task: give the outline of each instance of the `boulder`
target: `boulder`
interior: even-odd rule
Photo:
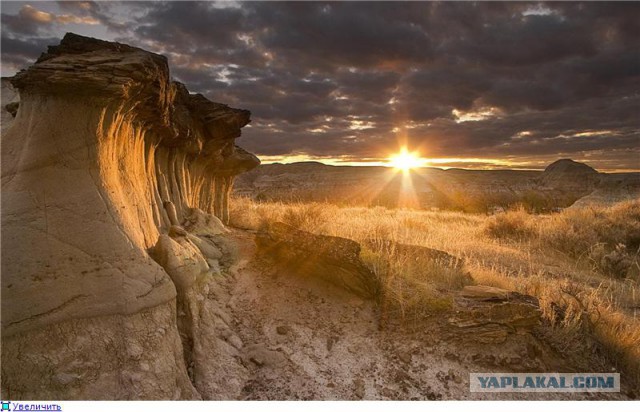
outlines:
[[[197,208],[192,208],[189,213],[184,222],[185,229],[191,234],[199,236],[213,236],[223,234],[228,232],[221,220],[215,216],[207,213]]]
[[[259,253],[278,264],[286,265],[300,274],[320,278],[357,295],[366,298],[372,298],[378,295],[378,282],[372,271],[364,265],[360,258],[361,245],[352,240],[339,237],[311,234],[283,223],[277,222],[267,226],[256,235],[256,242]]]
[[[160,235],[158,241],[151,252],[152,256],[161,267],[168,273],[179,292],[185,292],[197,280],[199,276],[209,271],[209,266],[196,246],[184,237],[173,238],[167,235]]]
[[[500,343],[507,339],[508,335],[516,333],[520,334],[530,332],[541,322],[541,312],[536,298],[531,296],[488,286],[478,285],[480,286],[466,286],[459,294],[455,303],[456,313],[447,320],[451,325],[474,336],[473,339],[481,343]]]
[[[207,239],[199,236],[195,236],[191,234],[187,234],[187,238],[198,248],[204,257],[208,259],[219,260],[223,255],[219,248],[217,246]]]

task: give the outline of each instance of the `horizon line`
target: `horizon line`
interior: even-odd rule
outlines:
[[[501,163],[491,161],[496,159],[471,159],[467,162],[453,160],[449,162],[444,162],[445,158],[439,159],[425,159],[424,164],[413,169],[432,169],[445,170],[454,169],[476,171],[544,171],[547,166],[558,160],[569,158],[561,157],[544,165],[531,165],[526,162],[516,163],[517,162],[510,163],[506,161],[501,161]],[[287,165],[291,164],[310,163],[319,163],[326,166],[347,167],[379,167],[394,168],[388,161],[372,160],[343,160],[339,158],[318,157],[302,156],[298,155],[292,156],[266,156],[256,155],[261,161],[261,165],[278,164]],[[597,167],[592,166],[585,162],[580,160],[570,159],[576,162],[586,164],[601,173],[640,173],[640,168],[633,169],[629,168]],[[476,163],[475,167],[472,163]]]

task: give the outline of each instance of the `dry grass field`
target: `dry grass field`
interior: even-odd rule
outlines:
[[[567,209],[559,213],[548,215],[529,214],[523,209],[516,209],[490,216],[458,212],[356,207],[341,207],[329,204],[313,203],[303,204],[259,203],[243,198],[235,198],[231,205],[231,224],[237,227],[256,230],[268,222],[280,221],[313,233],[344,237],[359,241],[363,246],[362,259],[374,270],[383,286],[383,292],[389,302],[403,314],[431,315],[447,309],[450,304],[447,292],[471,283],[490,285],[536,296],[539,300],[550,334],[549,338],[560,351],[602,354],[637,380],[640,376],[640,292],[638,288],[640,235],[640,200],[629,201],[610,207]],[[431,267],[418,266],[390,250],[374,246],[387,241],[421,246],[442,250],[465,260],[464,270],[438,265]]]

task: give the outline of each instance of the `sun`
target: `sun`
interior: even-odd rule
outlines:
[[[395,168],[406,172],[414,168],[420,167],[424,163],[418,152],[411,152],[405,147],[403,147],[400,152],[396,153],[389,157],[389,165]]]

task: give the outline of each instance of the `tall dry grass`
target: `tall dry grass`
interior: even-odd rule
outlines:
[[[258,203],[240,198],[231,202],[231,221],[234,226],[257,230],[264,222],[281,221],[311,232],[349,238],[365,244],[369,239],[380,239],[438,249],[465,259],[465,265],[475,282],[510,289],[538,297],[545,316],[554,332],[552,337],[561,351],[597,351],[631,373],[635,382],[640,382],[640,296],[637,271],[640,242],[640,201],[629,201],[615,206],[572,210],[550,215],[533,215],[520,208],[493,216],[447,211],[426,211],[370,207],[341,207],[329,204],[313,203],[304,204]],[[429,314],[449,307],[444,291],[459,288],[468,283],[462,271],[454,271],[443,276],[441,268],[412,268],[407,262],[364,248],[363,258],[379,276],[390,299],[404,312]]]
[[[382,294],[386,309],[391,312],[398,312],[403,319],[423,317],[449,309],[453,304],[449,291],[459,289],[472,282],[466,270],[443,263],[425,264],[416,260],[417,256],[405,253],[399,253],[392,247],[382,248],[375,245],[381,241],[419,245],[411,240],[417,232],[427,233],[424,221],[415,217],[408,211],[392,211],[383,207],[367,208],[363,207],[345,208],[330,204],[310,203],[256,203],[243,198],[236,198],[231,203],[231,224],[237,227],[256,230],[266,226],[271,222],[280,221],[300,229],[314,233],[349,238],[360,242],[362,246],[362,259],[373,271],[382,286]]]
[[[531,242],[539,248],[555,250],[567,254],[578,262],[591,265],[593,270],[612,277],[637,279],[640,273],[640,201],[626,201],[608,208],[600,207],[569,209],[557,214],[546,216],[530,215],[521,208],[496,215],[487,220],[484,231],[489,237],[526,242]]]

